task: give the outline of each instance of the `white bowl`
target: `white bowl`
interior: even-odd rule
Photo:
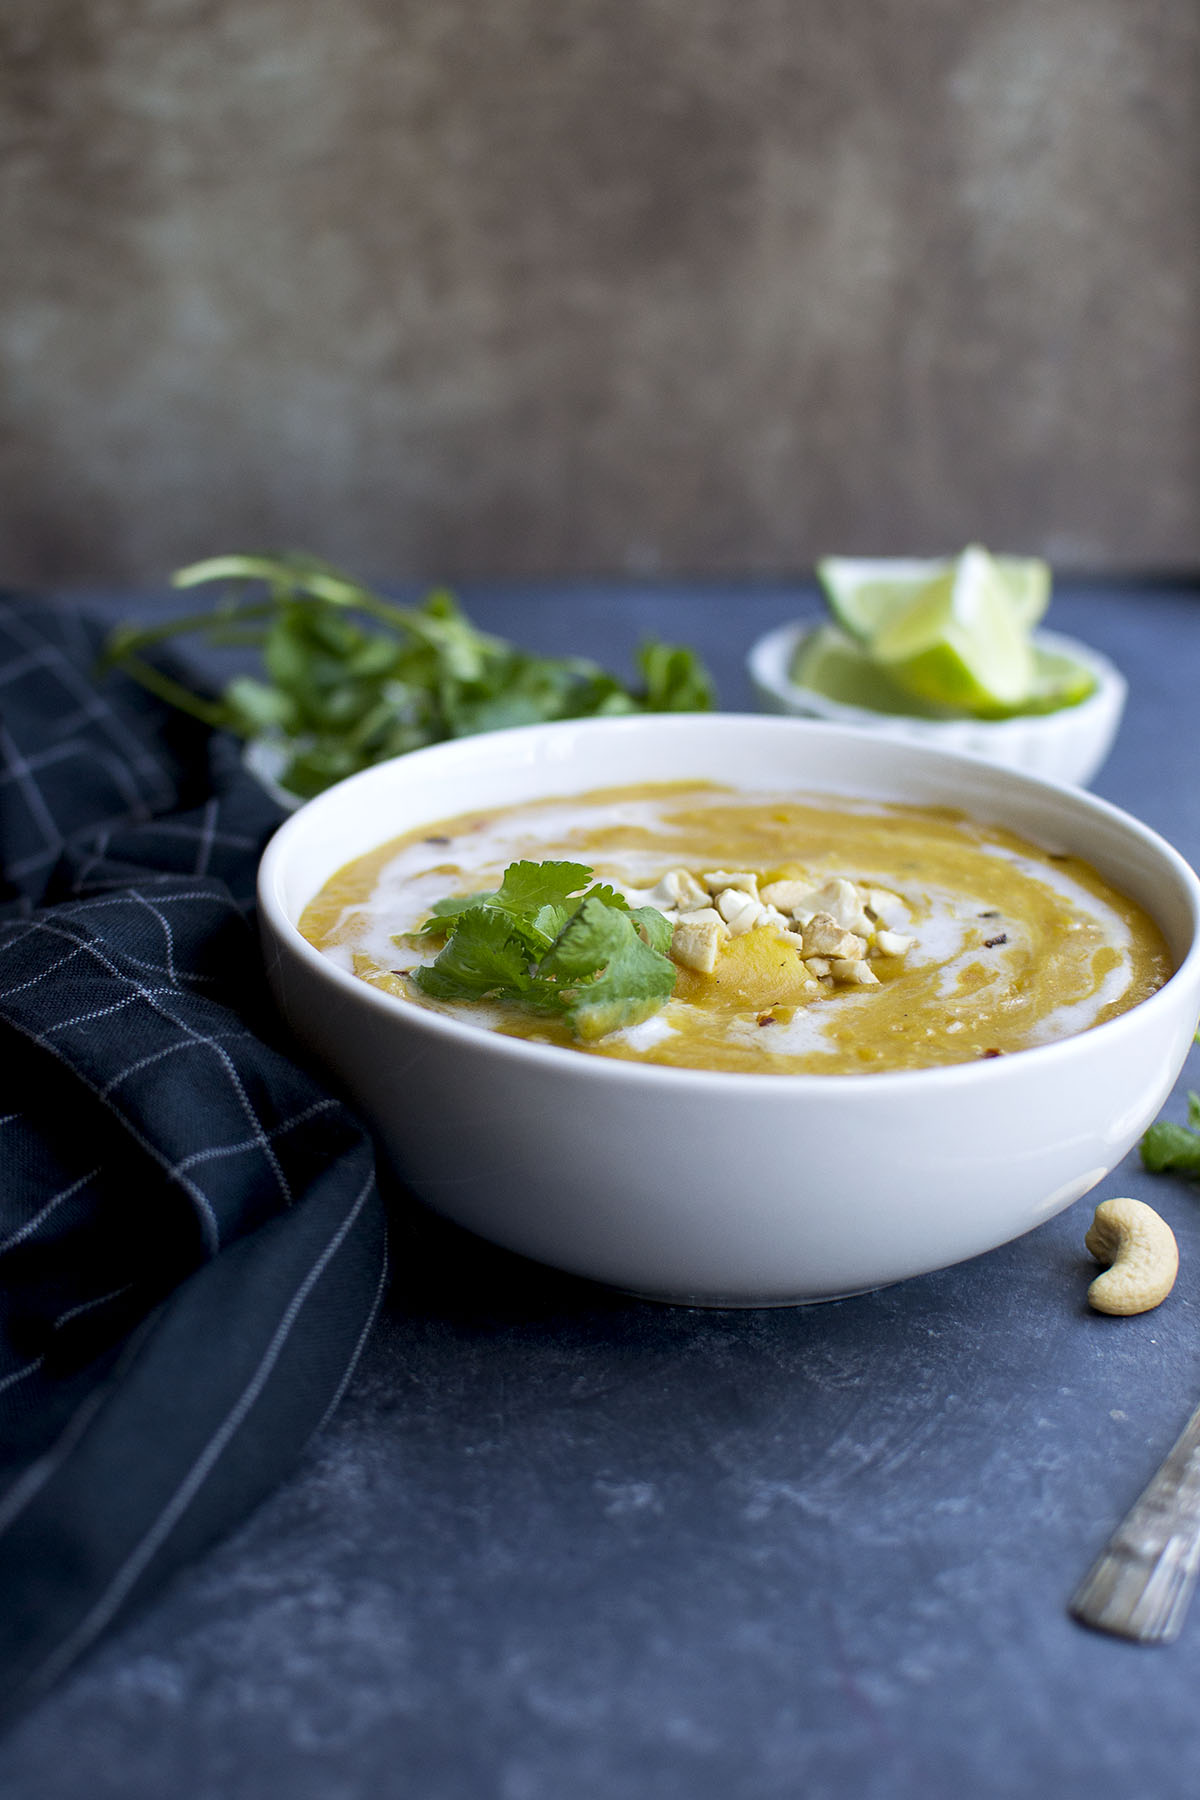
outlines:
[[[765,1305],[811,1301],[878,1286],[974,1256],[1034,1227],[1099,1183],[1157,1114],[1186,1057],[1200,1009],[1200,884],[1185,862],[1149,829],[1095,797],[966,757],[813,722],[749,715],[667,715],[540,725],[437,745],[360,773],[307,804],[281,826],[260,866],[260,911],[270,984],[290,1028],[343,1085],[397,1172],[430,1207],[489,1239],[556,1267],[657,1298],[703,1304]],[[461,812],[628,782],[711,779],[736,787],[863,795],[964,808],[1058,850],[1080,853],[1152,913],[1166,936],[1178,971],[1160,991],[1122,1016],[1062,1042],[957,1067],[863,1075],[763,1075],[645,1066],[505,1037],[389,996],[338,968],[301,938],[296,920],[331,874],[384,839]]]
[[[1104,655],[1071,638],[1044,630],[1033,633],[1035,646],[1074,658],[1093,674],[1096,685],[1091,695],[1079,704],[1056,712],[995,721],[966,719],[939,720],[888,714],[836,701],[792,681],[790,673],[798,646],[815,626],[794,622],[771,631],[754,644],[747,658],[747,671],[760,703],[766,711],[820,719],[873,732],[897,741],[921,744],[978,755],[1006,767],[1084,786],[1093,778],[1109,753],[1123,713],[1127,689],[1124,677]]]

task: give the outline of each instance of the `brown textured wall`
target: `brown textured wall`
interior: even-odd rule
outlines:
[[[1093,568],[1200,565],[1200,340],[1197,333],[1200,11],[1187,0],[474,0],[8,0],[0,12],[0,427],[0,577],[39,581],[157,580],[178,561],[226,548],[302,544],[375,576],[801,569],[823,550],[916,551],[982,540]]]

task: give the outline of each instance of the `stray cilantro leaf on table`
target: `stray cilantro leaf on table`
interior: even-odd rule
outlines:
[[[654,907],[630,908],[625,898],[603,883],[588,886],[593,871],[584,865],[552,861],[510,864],[498,890],[439,901],[421,934],[447,938],[435,962],[412,971],[413,984],[430,998],[453,1001],[512,1000],[542,1013],[561,1016],[579,1038],[590,1042],[614,1030],[641,1022],[660,1008],[674,991],[677,970],[667,954],[672,926]]]
[[[1141,1155],[1144,1166],[1152,1172],[1173,1172],[1187,1176],[1200,1177],[1200,1095],[1192,1091],[1188,1096],[1188,1124],[1184,1125],[1170,1121],[1160,1120],[1150,1126],[1142,1138]]]
[[[220,596],[207,611],[152,626],[122,625],[110,635],[103,667],[121,669],[164,699],[212,726],[279,749],[282,786],[303,799],[372,764],[438,741],[529,723],[640,712],[709,710],[715,698],[712,682],[693,650],[650,641],[637,654],[640,687],[633,690],[589,659],[541,657],[475,628],[446,589],[433,591],[416,607],[393,603],[313,555],[293,554],[221,556],[178,571],[172,579],[180,589],[220,584]],[[197,632],[211,645],[257,650],[263,673],[233,678],[220,697],[195,693],[150,658],[165,640]]]

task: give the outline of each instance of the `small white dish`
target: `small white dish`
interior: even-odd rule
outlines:
[[[274,802],[287,812],[294,812],[304,804],[302,797],[282,785],[280,779],[288,765],[288,754],[282,744],[268,737],[249,739],[242,748],[241,757],[243,766]]]
[[[1093,693],[1077,705],[1054,712],[1001,720],[933,719],[887,714],[833,700],[792,680],[790,674],[798,647],[815,626],[800,621],[779,627],[758,640],[747,655],[747,670],[761,707],[770,712],[814,718],[873,732],[888,739],[980,755],[998,765],[1085,787],[1100,769],[1116,738],[1128,690],[1123,676],[1105,656],[1072,638],[1044,630],[1033,633],[1034,646],[1071,657],[1092,672],[1096,684]]]
[[[747,715],[692,714],[603,719],[527,727],[435,745],[365,771],[307,803],[280,826],[260,865],[259,908],[269,982],[288,1026],[343,1087],[396,1171],[429,1206],[492,1241],[556,1267],[659,1299],[714,1305],[779,1305],[839,1296],[947,1266],[1028,1231],[1085,1194],[1123,1157],[1161,1108],[1189,1051],[1200,1006],[1200,883],[1181,857],[1149,829],[1097,797],[957,754],[810,721]],[[379,991],[316,951],[297,929],[302,910],[336,871],[388,838],[460,813],[626,783],[707,779],[746,791],[793,791],[952,806],[1088,860],[1158,920],[1178,970],[1162,989],[1127,1013],[1072,1038],[997,1058],[937,1068],[864,1075],[759,1075],[643,1065],[504,1036]]]

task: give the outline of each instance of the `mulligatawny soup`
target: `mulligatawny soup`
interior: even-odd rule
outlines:
[[[993,1058],[1079,1033],[1134,1006],[1161,986],[1173,970],[1161,933],[1147,914],[1082,860],[1040,848],[1009,831],[946,809],[672,784],[604,790],[445,819],[388,842],[336,873],[307,908],[300,923],[305,938],[337,963],[404,1002],[425,1005],[505,1034],[654,1064],[763,1073],[867,1073]],[[441,942],[419,932],[437,901],[498,888],[509,864],[549,860],[582,862],[636,907],[652,906],[667,918],[676,977],[672,996],[642,1020],[584,1043],[562,1019],[507,1001],[434,1001],[416,990],[412,972],[437,958]]]

